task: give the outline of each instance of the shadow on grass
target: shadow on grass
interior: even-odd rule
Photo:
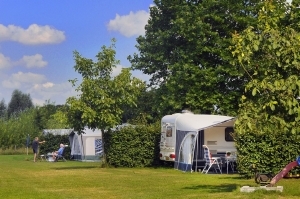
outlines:
[[[220,192],[218,193],[225,192],[232,192],[236,190],[238,186],[237,184],[223,184],[219,185],[199,185],[187,187],[182,188],[184,189],[199,190],[197,189],[201,190],[211,193],[216,193]]]
[[[51,169],[58,170],[63,170],[78,169],[86,169],[101,168],[98,166],[70,166],[66,167],[59,167],[53,168]]]

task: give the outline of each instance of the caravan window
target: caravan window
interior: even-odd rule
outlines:
[[[172,137],[172,127],[171,126],[167,126],[166,135],[166,137]]]
[[[233,142],[234,140],[233,136],[232,136],[234,132],[234,131],[233,127],[228,127],[226,128],[225,129],[225,141],[229,142]]]

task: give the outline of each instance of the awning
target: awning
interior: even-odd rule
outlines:
[[[227,116],[217,115],[194,114],[193,114],[188,113],[182,114],[176,118],[176,126],[177,130],[186,131],[197,131],[205,129],[225,123],[236,119],[237,118]]]

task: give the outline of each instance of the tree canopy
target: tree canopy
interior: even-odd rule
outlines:
[[[159,87],[161,93],[159,107],[162,114],[171,113],[185,109],[189,109],[195,112],[204,113],[217,113],[235,115],[238,108],[238,100],[243,93],[245,82],[249,81],[243,70],[239,68],[233,68],[230,63],[231,58],[231,54],[228,48],[231,43],[231,34],[235,31],[239,32],[245,29],[249,26],[255,24],[261,1],[229,0],[216,1],[212,0],[204,1],[189,0],[185,1],[177,0],[154,0],[155,6],[150,8],[150,18],[145,28],[146,32],[144,36],[137,37],[137,48],[139,52],[128,58],[132,65],[133,69],[142,71],[151,76],[150,85]]]
[[[25,110],[33,107],[32,98],[31,100],[30,94],[25,94],[21,92],[22,91],[16,89],[16,90],[13,91],[11,99],[8,105],[7,113],[8,111],[8,116],[10,116],[13,114],[18,114],[23,111]]]
[[[0,118],[5,116],[6,115],[7,107],[5,103],[5,101],[3,98],[0,103]]]
[[[82,75],[82,81],[76,90],[78,92],[78,96],[68,98],[67,103],[70,107],[69,116],[70,121],[74,128],[80,132],[87,126],[93,129],[98,128],[104,132],[105,129],[110,128],[121,123],[123,112],[122,108],[126,105],[131,106],[135,106],[137,97],[141,90],[145,87],[145,83],[138,79],[131,76],[130,69],[126,68],[123,68],[120,74],[112,78],[112,71],[119,63],[119,61],[115,59],[115,40],[113,39],[110,47],[102,46],[101,51],[96,55],[97,61],[82,57],[76,50],[74,53],[75,64],[74,68],[78,73]],[[76,86],[77,79],[71,80],[74,86]]]
[[[242,67],[251,79],[246,85],[244,94],[241,98],[241,103],[239,109],[238,119],[235,124],[236,134],[236,144],[239,154],[239,169],[241,173],[252,174],[249,170],[249,165],[256,164],[258,169],[265,171],[274,173],[279,171],[288,161],[292,161],[300,152],[299,145],[300,125],[299,127],[300,113],[300,80],[299,76],[300,72],[300,43],[299,22],[294,20],[295,12],[300,12],[290,8],[287,4],[279,1],[265,1],[261,10],[258,16],[258,23],[256,27],[249,26],[245,31],[233,35],[233,45],[231,49],[235,59],[233,65]]]

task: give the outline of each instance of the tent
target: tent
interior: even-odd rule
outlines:
[[[174,164],[174,168],[179,170],[188,171],[192,171],[192,167],[194,166],[196,170],[199,165],[201,161],[204,162],[204,151],[202,146],[205,144],[209,146],[209,148],[217,154],[224,154],[228,151],[232,151],[235,150],[234,143],[232,142],[226,141],[226,135],[225,131],[228,129],[233,129],[234,122],[236,118],[227,116],[217,115],[194,114],[188,113],[184,113],[182,114],[170,115],[170,120],[173,120],[176,130],[175,153],[176,155]],[[169,120],[166,116],[165,121]]]
[[[86,133],[78,135],[78,133],[74,131],[72,131],[69,135],[70,144],[71,150],[71,158],[75,160],[84,161],[100,161],[100,157],[101,157],[103,152],[102,145],[102,135],[101,131],[97,129],[93,131],[93,130],[87,128],[83,130]]]
[[[97,129],[96,130],[88,129],[90,128],[86,128],[82,131],[85,133],[78,135],[78,133],[72,129],[46,129],[42,131],[44,135],[48,133],[55,135],[69,135],[69,142],[70,142],[69,146],[71,150],[71,159],[81,161],[100,161],[100,157],[101,157],[103,152],[102,145],[102,135],[101,131]]]

